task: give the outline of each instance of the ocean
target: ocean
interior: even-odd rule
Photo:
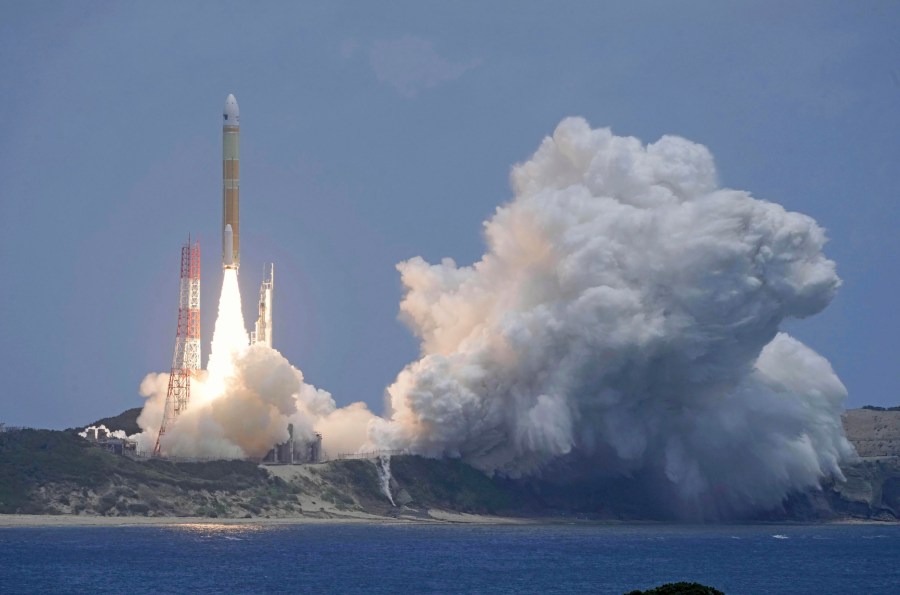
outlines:
[[[174,526],[0,528],[0,593],[393,593],[620,593],[677,581],[696,581],[730,593],[831,593],[900,594],[900,525],[752,525],[748,526],[578,525],[231,525],[207,524]]]

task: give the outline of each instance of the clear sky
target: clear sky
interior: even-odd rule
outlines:
[[[788,330],[828,358],[850,391],[848,406],[900,404],[897,297],[900,287],[900,216],[897,178],[900,159],[900,2],[389,2],[2,2],[0,28],[0,365],[3,376],[0,422],[47,427],[71,427],[142,404],[137,388],[144,374],[170,368],[176,323],[179,249],[190,232],[203,248],[202,321],[206,361],[221,281],[221,110],[227,93],[235,93],[241,107],[241,282],[247,326],[253,321],[263,262],[276,262],[275,346],[305,373],[307,381],[332,392],[339,406],[361,399],[381,413],[384,388],[417,353],[418,345],[396,318],[401,293],[395,263],[419,254],[433,263],[446,256],[468,265],[482,254],[481,222],[510,197],[508,170],[531,154],[562,118],[573,114],[648,142],[673,133],[707,145],[717,159],[721,184],[811,215],[829,231],[828,253],[845,283],[829,309],[812,319],[789,323]]]

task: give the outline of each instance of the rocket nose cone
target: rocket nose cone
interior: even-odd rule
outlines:
[[[239,107],[236,99],[233,94],[229,94],[226,99],[226,100],[223,112],[223,119],[224,125],[233,126],[239,126]]]

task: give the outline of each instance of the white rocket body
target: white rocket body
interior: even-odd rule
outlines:
[[[237,268],[233,255],[233,231],[231,225],[227,224],[223,233],[223,264],[224,268]]]

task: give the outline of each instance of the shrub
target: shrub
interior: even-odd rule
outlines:
[[[675,583],[668,583],[645,591],[635,590],[627,593],[624,595],[724,595],[724,593],[715,588],[692,582],[679,582]]]

